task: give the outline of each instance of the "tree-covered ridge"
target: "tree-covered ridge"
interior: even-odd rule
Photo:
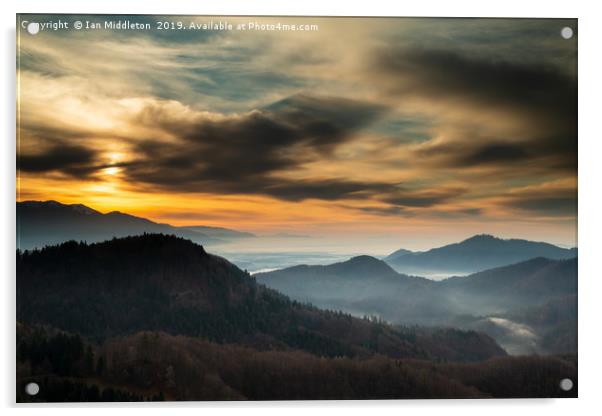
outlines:
[[[103,379],[106,367],[106,360],[100,353],[98,348],[85,341],[81,336],[38,326],[32,327],[17,323],[17,402],[75,402],[156,401],[164,400],[163,393],[142,394],[138,392],[132,392],[128,386],[114,386]],[[36,396],[26,395],[24,387],[29,381],[39,384],[40,390]]]

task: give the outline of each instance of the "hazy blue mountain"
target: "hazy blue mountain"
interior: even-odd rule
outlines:
[[[567,249],[543,242],[536,242],[518,239],[502,239],[489,235],[482,234],[474,236],[461,242],[452,244],[422,252],[417,252],[394,256],[395,253],[385,259],[396,271],[408,274],[415,274],[423,276],[436,275],[442,275],[467,274],[515,263],[538,257],[543,257],[553,259],[569,259],[577,256],[577,248]]]
[[[401,248],[390,254],[383,259],[384,260],[388,262],[394,261],[400,257],[404,256],[408,254],[412,254],[413,252],[409,250]]]
[[[81,204],[64,204],[54,201],[26,201],[17,203],[16,209],[18,249],[28,249],[55,244],[70,240],[93,242],[103,241],[115,237],[121,237],[146,233],[158,233],[171,234],[190,239],[195,242],[208,245],[223,242],[216,234],[220,234],[224,237],[236,235],[237,231],[198,226],[192,227],[174,227],[168,224],[157,223],[147,219],[115,211],[104,214]]]
[[[277,270],[301,264],[325,265],[349,259],[350,255],[324,252],[297,252],[249,251],[245,252],[235,251],[229,251],[231,246],[227,245],[212,247],[214,253],[226,258],[231,262],[240,268],[248,271],[252,274]],[[244,243],[247,243],[247,247],[255,248],[257,242],[261,243],[262,237],[258,237],[252,240],[244,239]],[[239,240],[238,247],[245,248],[243,242]]]
[[[367,256],[360,256],[345,262],[324,266],[299,266],[255,275],[259,281],[296,299],[313,303],[323,308],[338,309],[357,315],[376,315],[390,322],[408,324],[449,325],[470,327],[484,317],[498,317],[502,319],[515,319],[511,312],[537,307],[560,298],[577,296],[577,259],[557,260],[538,258],[465,276],[436,281],[397,273],[383,261]],[[540,337],[562,325],[577,321],[565,319],[544,327],[535,325],[536,336]],[[479,327],[480,330],[492,329],[488,334],[502,336],[502,332],[492,331],[506,321],[487,321],[492,327]],[[548,341],[533,344],[538,351],[555,350]],[[521,342],[531,342],[524,338]]]
[[[515,264],[484,271],[467,276],[453,277],[442,281],[437,284],[454,295],[460,302],[468,302],[476,298],[484,302],[483,308],[506,310],[512,307],[522,307],[529,304],[541,304],[553,298],[577,294],[577,259],[559,260],[553,260],[540,257]]]
[[[320,307],[343,310],[359,316],[368,315],[376,315],[393,322],[412,323],[418,322],[428,324],[449,312],[445,299],[439,297],[435,290],[436,282],[431,280],[397,273],[385,262],[369,256],[358,256],[347,261],[324,266],[314,266],[302,265],[265,273],[259,273],[254,276],[258,281],[298,300],[312,303]],[[432,301],[438,299],[437,303]]]

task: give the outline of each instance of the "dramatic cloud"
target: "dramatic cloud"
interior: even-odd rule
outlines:
[[[40,173],[52,171],[59,171],[74,176],[84,176],[97,168],[94,166],[95,158],[95,151],[84,147],[66,144],[54,146],[40,153],[34,154],[22,154],[18,156],[17,161],[18,165],[17,168],[25,172]]]
[[[327,156],[339,146],[354,138],[357,133],[385,112],[385,107],[338,98],[322,98],[300,95],[285,99],[260,110],[255,110],[242,115],[220,116],[202,114],[185,123],[181,120],[176,123],[158,107],[142,110],[142,119],[155,121],[157,127],[173,134],[176,139],[165,141],[148,140],[136,143],[135,152],[138,158],[126,164],[126,174],[129,180],[187,192],[202,192],[264,194],[287,200],[300,200],[311,198],[330,200],[344,198],[367,191],[368,195],[377,191],[381,192],[395,188],[387,183],[371,183],[333,178],[310,180],[283,178],[277,174],[294,169],[304,162]]]
[[[554,216],[572,218],[576,217],[577,211],[577,195],[576,184],[572,181],[561,181],[523,187],[512,190],[505,194],[500,196],[499,200],[499,204],[504,207],[516,210],[529,212],[544,216]]]
[[[483,145],[475,149],[470,149],[470,152],[467,153],[464,158],[459,158],[460,165],[467,165],[469,166],[483,164],[487,164],[503,162],[507,163],[518,162],[529,157],[528,153],[524,147],[517,145],[502,143],[493,143]]]
[[[397,206],[416,207],[428,207],[440,204],[454,198],[466,193],[466,189],[456,188],[440,188],[442,189],[428,190],[421,190],[412,192],[404,191],[406,192],[399,191],[394,194],[384,198],[385,201]]]
[[[468,57],[452,51],[436,50],[394,50],[383,50],[377,58],[376,71],[390,81],[389,90],[396,94],[414,94],[446,99],[451,98],[462,101],[470,101],[489,106],[516,108],[534,113],[541,112],[547,115],[554,114],[562,116],[560,122],[570,122],[574,117],[574,108],[577,90],[575,79],[551,66],[513,63],[479,57]]]
[[[482,56],[467,56],[451,51],[415,49],[405,50],[380,50],[377,56],[377,69],[381,87],[390,95],[408,100],[415,99],[423,100],[423,106],[431,106],[432,111],[440,110],[438,126],[433,130],[433,139],[416,147],[417,155],[425,159],[432,158],[438,165],[445,164],[453,167],[514,164],[529,161],[549,170],[562,169],[575,169],[577,146],[576,130],[577,124],[577,85],[574,77],[552,65],[507,62]]]

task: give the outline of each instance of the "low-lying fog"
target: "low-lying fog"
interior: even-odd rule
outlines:
[[[240,268],[248,271],[252,274],[260,272],[265,272],[303,264],[310,265],[325,265],[348,260],[352,257],[365,254],[381,258],[393,251],[391,242],[368,240],[360,244],[356,241],[342,241],[338,239],[314,237],[299,235],[276,235],[234,240],[223,244],[207,247],[208,251],[226,258]]]

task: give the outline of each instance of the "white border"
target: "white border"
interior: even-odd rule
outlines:
[[[86,406],[86,413],[106,414],[108,407],[115,415],[139,411],[155,414],[162,414],[175,409],[189,413],[208,412],[244,413],[254,415],[276,414],[305,415],[309,412],[329,413],[338,412],[354,415],[363,415],[374,410],[384,414],[412,413],[446,415],[507,415],[514,412],[552,415],[595,414],[602,406],[598,400],[601,374],[602,346],[599,319],[601,315],[602,277],[600,259],[602,236],[600,224],[602,176],[600,169],[602,153],[600,125],[600,109],[602,62],[600,51],[602,15],[595,1],[543,1],[507,0],[495,2],[459,0],[449,1],[417,0],[413,2],[374,0],[352,4],[348,1],[305,0],[295,2],[270,0],[207,1],[171,0],[166,2],[143,0],[100,0],[96,2],[57,0],[22,0],[17,4],[9,4],[6,0],[2,3],[3,49],[1,70],[4,95],[0,101],[2,108],[1,114],[5,133],[1,141],[1,214],[2,246],[0,263],[3,267],[0,307],[3,332],[0,337],[0,402],[11,413],[31,413],[36,407],[14,407],[14,322],[15,184],[15,12],[44,13],[142,13],[146,14],[263,15],[395,16],[554,17],[579,18],[579,307],[579,400],[504,400],[345,402],[278,402],[139,404]],[[81,412],[82,405],[74,404],[37,408],[49,415]]]

